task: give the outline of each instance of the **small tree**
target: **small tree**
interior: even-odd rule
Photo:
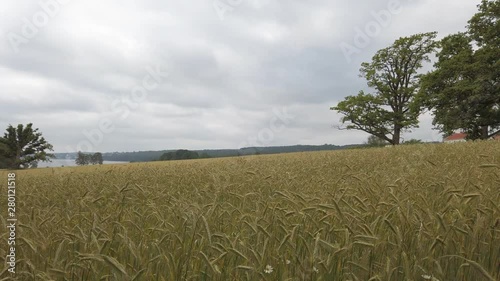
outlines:
[[[403,142],[403,144],[407,145],[416,144],[420,144],[425,143],[422,140],[418,139],[410,139]]]
[[[94,165],[100,164],[99,165],[103,164],[103,158],[102,153],[98,152],[96,153],[94,153],[91,158],[91,163]]]
[[[88,160],[90,160],[88,156],[80,151],[77,154],[77,158],[75,160],[75,164],[79,166],[82,166],[87,165],[91,162]]]
[[[376,147],[385,146],[389,144],[387,141],[376,136],[372,135],[371,136],[370,135],[365,143],[365,144],[372,147]]]
[[[34,165],[37,161],[50,162],[52,158],[56,157],[52,154],[48,153],[48,151],[53,151],[53,146],[47,142],[37,128],[33,130],[33,124],[30,123],[25,126],[21,123],[16,127],[9,125],[3,137],[0,137],[0,168],[18,169],[23,168],[27,168]]]

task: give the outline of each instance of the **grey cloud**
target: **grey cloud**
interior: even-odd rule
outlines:
[[[100,119],[109,118],[117,128],[107,135],[95,150],[112,151],[182,148],[233,148],[267,128],[273,118],[273,109],[285,107],[297,117],[287,124],[285,130],[276,133],[268,145],[309,144],[346,144],[363,142],[367,136],[364,132],[338,131],[331,127],[339,122],[339,116],[328,108],[344,98],[366,88],[366,82],[357,76],[360,63],[369,60],[376,50],[388,46],[397,38],[419,32],[439,31],[441,36],[462,30],[475,11],[479,0],[413,1],[401,0],[402,12],[392,16],[391,24],[386,27],[348,62],[339,46],[343,42],[352,42],[356,28],[364,28],[373,18],[373,13],[385,9],[390,1],[337,1],[325,0],[311,1],[293,0],[285,2],[266,0],[244,0],[220,21],[211,1],[161,1],[155,0],[71,1],[33,38],[21,46],[19,53],[14,53],[7,40],[9,32],[20,32],[23,17],[29,18],[39,10],[38,2],[8,0],[0,2],[0,129],[10,124],[34,122],[60,152],[86,139],[83,132],[97,129]],[[146,68],[159,66],[171,75],[147,92],[146,100],[130,109],[130,115],[123,121],[113,109],[113,104],[124,98],[131,99],[134,87],[142,85],[143,78],[149,74]],[[405,136],[431,140],[439,138],[437,132],[431,130],[430,116],[423,116],[421,128]]]

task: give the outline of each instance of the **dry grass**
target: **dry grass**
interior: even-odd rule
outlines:
[[[375,149],[259,156],[249,157],[75,168],[42,169],[18,172],[17,191],[19,225],[17,280],[357,280],[500,280],[500,142],[482,142],[447,145],[420,145]],[[6,257],[6,232],[2,231],[0,258]],[[0,178],[5,182],[7,178],[6,172],[0,172]],[[4,209],[1,213],[4,230],[6,214]],[[1,196],[1,206],[6,206],[6,196]],[[5,271],[0,278],[10,276]]]

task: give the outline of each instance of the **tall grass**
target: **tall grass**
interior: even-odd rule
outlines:
[[[17,280],[331,280],[500,280],[500,142],[480,142],[448,145],[421,145],[376,149],[252,156],[247,157],[75,168],[38,169],[18,172],[17,188],[18,220],[18,250]],[[6,229],[6,198],[1,197],[1,228]],[[0,259],[4,259],[7,253],[6,232],[2,232]],[[7,179],[6,172],[0,172],[0,179]],[[9,278],[9,273],[4,271],[0,278]]]

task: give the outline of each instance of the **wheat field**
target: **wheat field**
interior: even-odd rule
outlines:
[[[451,144],[430,144],[381,148],[181,161],[27,170],[17,172],[17,208],[18,218],[17,249],[18,263],[15,277],[5,270],[0,274],[0,280],[334,280],[476,280],[500,280],[500,141]],[[2,185],[1,208],[2,228],[6,228],[6,186]],[[7,234],[2,230],[0,256],[3,260],[7,254]],[[0,171],[1,182],[6,182],[8,172]]]

